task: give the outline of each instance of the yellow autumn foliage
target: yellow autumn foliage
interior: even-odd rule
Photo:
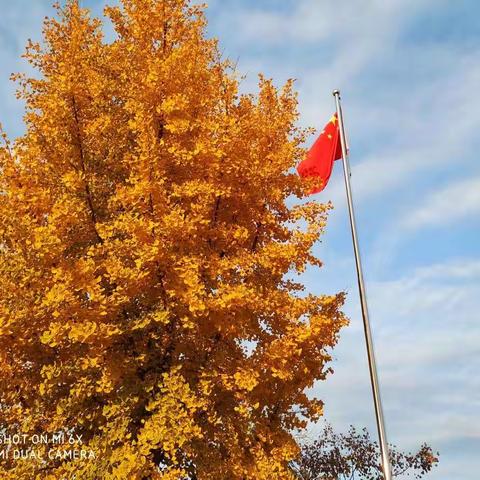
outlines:
[[[258,95],[239,94],[238,73],[220,54],[216,40],[206,38],[203,7],[181,0],[123,0],[105,10],[117,33],[113,41],[104,41],[101,22],[71,0],[44,24],[42,44],[29,42],[25,56],[40,74],[32,78],[16,75],[19,97],[26,102],[26,133],[11,143],[5,136],[0,155],[0,429],[11,434],[80,435],[83,449],[95,452],[94,458],[78,460],[48,454],[49,444],[37,446],[44,460],[0,458],[1,479],[70,479],[255,480],[292,478],[287,464],[299,451],[291,432],[321,415],[321,401],[309,398],[304,391],[328,373],[329,351],[346,321],[340,310],[344,295],[324,296],[304,295],[302,282],[293,279],[309,265],[321,266],[311,249],[323,231],[329,206],[311,202],[294,205],[293,197],[305,198],[308,191],[293,170],[304,154],[302,146],[308,132],[297,127],[297,101],[291,80],[282,89],[260,76]]]

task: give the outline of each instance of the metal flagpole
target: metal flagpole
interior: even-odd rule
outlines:
[[[376,420],[378,432],[384,478],[386,480],[392,480],[391,471],[387,440],[382,406],[376,365],[373,347],[373,343],[368,311],[361,259],[360,255],[350,181],[350,172],[347,147],[340,98],[340,94],[339,90],[334,90],[333,94],[335,98],[341,144],[343,163],[344,176],[347,198],[356,266],[361,306],[369,367],[371,383],[375,408]]]

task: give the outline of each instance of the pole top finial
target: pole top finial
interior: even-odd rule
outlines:
[[[332,93],[333,95],[334,96],[340,96],[340,90],[336,89],[335,90],[334,89]]]

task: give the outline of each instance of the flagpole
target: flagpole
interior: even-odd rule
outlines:
[[[377,371],[373,347],[373,343],[368,311],[367,301],[360,254],[358,240],[350,180],[351,175],[349,166],[348,155],[339,90],[334,90],[333,94],[335,98],[342,153],[344,177],[348,204],[349,214],[356,266],[359,291],[367,353],[371,384],[374,402],[377,426],[384,478],[386,480],[392,480],[391,471],[387,440]]]

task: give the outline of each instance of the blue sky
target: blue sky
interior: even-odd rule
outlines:
[[[292,76],[297,79],[302,125],[322,127],[335,109],[331,90],[341,88],[351,154],[352,180],[389,441],[404,449],[412,449],[425,440],[441,453],[439,466],[429,479],[478,479],[476,458],[480,449],[480,280],[480,163],[477,155],[480,145],[480,22],[480,3],[474,0],[350,0],[337,3],[329,0],[211,0],[208,12],[210,34],[219,37],[224,54],[237,61],[240,72],[248,74],[241,89],[255,92],[258,71],[272,77],[279,85]],[[343,333],[334,355],[335,374],[313,390],[326,401],[325,416],[339,430],[351,423],[375,429],[341,167],[338,161],[329,187],[317,197],[319,201],[333,200],[334,207],[325,236],[315,249],[326,265],[320,270],[307,271],[304,279],[310,291],[321,293],[345,289],[350,293],[346,309],[352,323]],[[27,37],[39,38],[42,17],[51,12],[49,0],[0,0],[2,15],[0,19],[0,119],[12,137],[22,132],[22,107],[14,98],[8,74],[26,68],[19,58]],[[100,13],[103,1],[90,0],[83,3]],[[307,435],[312,439],[320,427],[312,425]]]

